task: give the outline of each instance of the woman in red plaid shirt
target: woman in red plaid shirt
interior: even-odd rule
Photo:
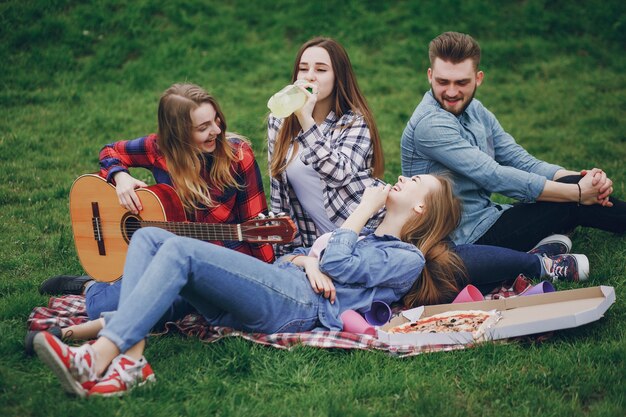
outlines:
[[[129,175],[130,167],[142,167],[151,171],[157,183],[165,183],[175,188],[186,210],[188,219],[197,222],[238,224],[255,217],[260,213],[267,213],[267,204],[259,168],[250,145],[244,138],[228,133],[225,118],[216,100],[199,86],[192,84],[174,84],[163,93],[158,107],[158,134],[153,134],[128,141],[119,141],[104,146],[100,152],[100,175],[115,185],[120,204],[128,210],[136,214],[143,209],[135,189],[148,186],[144,182]],[[86,284],[85,294],[88,314],[91,319],[99,318],[101,312],[116,310],[121,286],[120,280],[112,285],[91,281],[89,277],[60,276],[52,278],[42,285],[41,292],[66,292],[61,289],[46,291],[46,287],[59,287],[77,280]],[[211,241],[213,243],[250,255],[269,263],[274,262],[274,252],[271,245],[242,242]]]

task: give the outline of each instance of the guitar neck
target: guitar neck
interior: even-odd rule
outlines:
[[[171,232],[177,235],[187,237],[193,238],[204,241],[216,241],[220,240],[229,241],[243,241],[244,239],[242,235],[240,225],[235,224],[211,223],[177,222],[155,221],[151,221],[141,220],[141,227],[157,227]]]

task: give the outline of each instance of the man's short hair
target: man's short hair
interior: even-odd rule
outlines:
[[[455,64],[461,63],[467,59],[471,59],[474,65],[474,69],[478,71],[480,60],[481,52],[479,44],[469,35],[456,32],[445,32],[432,40],[429,45],[429,56],[431,67],[433,66],[436,58]]]

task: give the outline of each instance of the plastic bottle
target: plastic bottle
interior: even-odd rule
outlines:
[[[298,84],[302,84],[302,81],[296,81],[296,83],[288,85],[272,96],[268,101],[267,105],[270,110],[275,116],[283,118],[289,116],[295,111],[301,108],[305,104],[307,97],[305,93],[298,87]]]

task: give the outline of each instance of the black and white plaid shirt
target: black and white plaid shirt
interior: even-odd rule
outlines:
[[[311,165],[318,174],[322,183],[324,206],[330,221],[339,227],[359,204],[363,190],[370,186],[385,184],[372,176],[373,147],[371,142],[369,129],[363,117],[350,111],[338,118],[332,110],[320,126],[316,124],[305,132],[300,132],[294,141],[298,140],[300,157],[304,164]],[[284,212],[289,214],[297,224],[299,232],[292,245],[275,248],[278,256],[298,246],[310,247],[319,234],[312,219],[303,209],[287,179],[286,171],[279,178],[270,177],[271,193],[271,210],[275,213]],[[268,122],[268,157],[271,164],[275,141],[283,119],[270,115]],[[375,227],[382,217],[382,210],[368,223],[368,227]]]

